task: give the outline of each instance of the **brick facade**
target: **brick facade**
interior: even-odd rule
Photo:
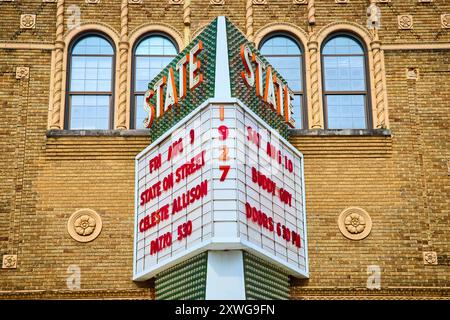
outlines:
[[[297,5],[291,0],[268,0],[266,5],[250,5],[247,0],[225,0],[225,5],[213,5],[207,0],[185,0],[184,4],[170,4],[168,0],[122,1],[102,0],[97,4],[88,4],[83,0],[50,1],[34,0],[0,1],[0,255],[17,255],[17,268],[0,268],[0,298],[154,298],[154,282],[140,283],[132,281],[134,166],[134,156],[149,144],[148,132],[132,130],[114,130],[99,132],[71,132],[49,129],[54,110],[58,41],[67,42],[73,32],[66,28],[71,17],[68,11],[75,4],[81,11],[81,30],[86,24],[109,30],[117,43],[115,58],[119,59],[119,42],[126,42],[142,28],[163,26],[169,29],[185,43],[184,34],[193,36],[216,16],[225,15],[248,36],[250,25],[254,36],[261,35],[269,24],[272,31],[285,26],[298,29],[308,42],[326,28],[350,25],[363,31],[371,45],[374,33],[366,28],[366,10],[371,1],[351,0],[346,4],[339,4],[332,0],[313,0],[315,23],[308,23],[312,5]],[[291,295],[293,299],[324,298],[380,299],[449,298],[450,294],[450,84],[450,31],[441,24],[441,14],[450,14],[450,3],[446,0],[421,3],[417,0],[377,3],[381,9],[381,29],[377,32],[381,45],[383,73],[382,77],[386,92],[386,125],[377,130],[331,132],[311,129],[293,130],[291,141],[305,156],[305,174],[310,273],[309,280],[292,280]],[[92,208],[102,217],[103,230],[96,240],[86,243],[75,242],[67,232],[67,222],[72,213],[81,208]],[[348,240],[338,229],[338,216],[346,207],[362,207],[372,218],[373,226],[369,237],[359,241]],[[368,268],[372,264],[381,268],[381,290],[367,290]],[[76,264],[81,270],[81,287],[77,290],[67,290],[68,268]],[[400,30],[397,17],[404,14],[413,16],[413,30]],[[36,14],[36,28],[22,29],[20,21],[23,14]],[[57,7],[63,5],[64,31],[58,40]],[[437,252],[437,264],[425,264],[423,252]],[[29,67],[29,76],[16,77],[16,67]],[[407,68],[418,68],[418,79],[407,79]],[[120,71],[129,63],[125,59],[115,74],[118,84]],[[61,72],[64,85],[66,68],[63,62]],[[376,82],[373,69],[369,81]],[[308,92],[308,113],[312,107]],[[118,85],[114,93],[119,102]],[[304,50],[308,51],[308,43],[302,43]],[[129,75],[124,78],[129,89]]]

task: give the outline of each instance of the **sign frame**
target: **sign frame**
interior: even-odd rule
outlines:
[[[282,269],[290,275],[302,278],[309,278],[309,265],[306,211],[305,192],[304,169],[304,157],[302,153],[292,145],[260,117],[237,98],[210,98],[194,109],[174,126],[149,145],[135,157],[135,188],[134,211],[135,216],[134,227],[133,262],[133,281],[144,281],[152,278],[162,271],[181,262],[205,251],[212,250],[242,250],[247,251],[263,259],[270,261]],[[305,249],[304,260],[305,258],[305,270],[294,267],[287,262],[261,248],[247,240],[240,237],[213,237],[169,258],[162,265],[137,273],[137,249],[139,225],[139,173],[137,169],[139,161],[148,152],[157,146],[197,114],[211,105],[238,106],[259,122],[265,125],[272,135],[281,142],[300,158],[301,162],[301,174],[302,200],[303,223],[304,233],[303,245]]]

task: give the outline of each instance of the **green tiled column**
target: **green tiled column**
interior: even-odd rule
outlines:
[[[207,252],[204,252],[161,273],[156,278],[155,284],[156,294],[156,299],[161,300],[204,300],[206,291],[207,258]]]
[[[161,300],[204,300],[206,296],[208,257],[208,253],[204,252],[159,274],[156,278],[155,286],[156,288],[156,299]],[[249,253],[244,252],[244,272],[245,294],[247,300],[280,300],[289,299],[289,276],[280,269],[273,265]]]

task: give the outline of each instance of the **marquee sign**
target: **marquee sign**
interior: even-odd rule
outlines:
[[[221,83],[216,84],[218,70],[216,64],[220,68],[226,60],[230,67],[226,76],[230,84],[231,96],[238,98],[280,133],[284,138],[288,138],[288,127],[296,126],[292,116],[293,108],[291,103],[292,93],[283,77],[277,72],[259,52],[229,20],[225,20],[226,28],[222,42],[217,42],[217,18],[212,23],[205,28],[166,68],[149,83],[148,90],[145,94],[144,109],[149,113],[144,123],[150,130],[151,137],[153,141],[175,125],[196,107],[208,99],[218,97],[218,91],[223,89]],[[217,47],[227,43],[227,52],[218,52]]]
[[[148,122],[151,130],[157,131],[154,142],[136,157],[134,280],[146,280],[174,265],[207,250],[246,250],[281,267],[289,274],[308,278],[308,265],[303,170],[303,158],[300,152],[283,138],[291,121],[290,91],[281,77],[257,52],[234,26],[223,17],[218,17],[203,33],[215,35],[214,42],[206,44],[206,36],[201,34],[150,84],[145,107],[149,112]],[[206,99],[196,105],[189,104],[200,99]],[[207,48],[211,50],[208,54],[203,54]],[[213,69],[208,63],[214,62]]]

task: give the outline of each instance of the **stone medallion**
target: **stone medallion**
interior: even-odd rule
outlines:
[[[101,231],[102,227],[102,222],[101,218],[98,213],[93,210],[89,209],[80,209],[73,213],[69,219],[67,224],[68,232],[73,239],[79,242],[88,242],[92,241],[97,238]]]
[[[365,238],[370,234],[372,227],[372,222],[371,218],[367,212],[361,208],[357,207],[350,207],[342,211],[338,219],[338,225],[341,232],[346,238],[353,240],[361,240]]]

